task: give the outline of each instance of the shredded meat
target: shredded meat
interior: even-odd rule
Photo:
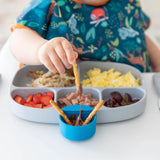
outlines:
[[[63,98],[59,98],[58,101],[60,105],[61,108],[65,106],[72,105],[80,104],[81,105],[89,105],[87,106],[95,107],[97,105],[98,101],[90,96],[92,95],[90,94],[85,94],[87,95],[83,94],[79,95],[76,91],[76,93],[71,92],[73,93],[68,94],[64,97]]]

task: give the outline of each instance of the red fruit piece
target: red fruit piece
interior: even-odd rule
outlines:
[[[29,103],[24,103],[24,106],[33,107],[33,105]]]
[[[48,95],[52,97],[53,100],[54,97],[54,93],[50,91],[48,91],[47,94]]]
[[[32,107],[35,103],[32,101],[28,102],[27,103],[32,105]]]
[[[44,106],[41,104],[33,104],[33,107],[36,108],[42,108]]]
[[[28,102],[32,101],[33,97],[32,93],[31,95],[28,96],[26,100],[26,102]]]
[[[43,95],[47,95],[47,92],[44,92]]]
[[[40,104],[41,103],[40,98],[42,96],[33,96],[33,102],[36,104]]]
[[[40,93],[37,93],[34,95],[39,97],[42,96],[42,93],[38,92]]]
[[[17,95],[14,97],[14,100],[18,103],[23,105],[26,101],[25,102],[25,98],[24,100],[21,96]]]
[[[22,98],[21,102],[19,103],[23,105],[25,105],[23,104],[27,101],[26,100]]]
[[[51,103],[50,105],[44,106],[43,105],[43,109],[46,109],[52,107]]]
[[[40,101],[42,104],[48,106],[46,105],[50,105],[50,101],[52,98],[52,97],[48,95],[45,95],[40,97]]]
[[[28,102],[24,103],[24,106],[32,107],[37,108],[42,108],[44,106],[41,104],[34,104],[34,102],[32,101],[29,102],[27,103]]]

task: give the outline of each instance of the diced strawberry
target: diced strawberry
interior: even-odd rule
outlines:
[[[32,107],[35,103],[32,101],[28,102],[27,103],[32,105]]]
[[[31,95],[28,96],[26,100],[26,102],[28,102],[32,101],[33,97],[32,93]]]
[[[54,93],[50,91],[48,91],[47,94],[48,95],[52,97],[53,100],[54,97]]]
[[[34,95],[39,97],[42,96],[42,93],[39,92]]]
[[[14,99],[17,103],[21,103],[20,102],[22,98],[21,96],[17,95],[14,97]]]
[[[40,98],[42,96],[33,96],[33,102],[36,104],[40,104],[41,103]]]
[[[42,108],[43,105],[41,104],[33,104],[33,107],[38,108]]]
[[[52,107],[51,103],[50,105],[47,105],[43,106],[43,109],[46,109]]]
[[[24,106],[32,107],[37,108],[42,108],[43,105],[41,104],[34,104],[34,102],[30,101],[31,102],[26,103],[28,102],[24,103]]]
[[[44,92],[43,94],[44,96],[47,95],[47,92]]]
[[[22,98],[20,104],[24,105],[25,102],[26,104],[26,100]]]
[[[50,105],[50,101],[52,98],[52,97],[48,95],[45,95],[40,97],[40,102],[44,105]]]
[[[17,95],[14,97],[14,100],[18,103],[23,105],[26,101],[25,102],[25,98],[24,100],[21,96]]]
[[[24,103],[24,106],[33,107],[33,105],[28,103]]]

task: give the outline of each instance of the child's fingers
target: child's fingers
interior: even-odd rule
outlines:
[[[40,61],[50,70],[50,71],[54,73],[58,72],[56,68],[52,62],[51,61],[49,57],[47,56],[45,57]]]
[[[62,45],[64,49],[67,56],[68,62],[71,64],[73,64],[77,58],[78,56],[79,55],[75,52],[74,52],[72,47],[69,41],[65,40],[63,40],[62,43]]]
[[[73,52],[75,56],[75,60],[78,58],[78,52],[73,51]],[[74,62],[75,62],[76,61],[74,61]]]
[[[62,46],[60,45],[57,47],[55,47],[55,50],[57,54],[63,63],[66,67],[67,69],[68,67],[68,69],[72,67],[72,66],[68,61],[67,56]]]
[[[50,58],[50,59],[56,68],[59,73],[64,73],[65,71],[64,67],[61,60],[60,59],[55,50],[51,51],[53,52],[49,52],[49,54],[48,54]]]

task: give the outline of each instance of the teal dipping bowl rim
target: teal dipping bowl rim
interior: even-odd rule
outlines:
[[[72,126],[65,123],[61,115],[59,115],[59,121],[60,131],[62,135],[63,136],[68,139],[74,141],[79,141],[86,140],[90,138],[95,134],[96,130],[96,122],[97,116],[95,115],[92,119],[89,124],[82,126]],[[87,118],[89,114],[94,108],[86,105],[70,105],[63,108],[62,109],[67,116],[72,114],[76,114],[77,117],[78,115],[80,110],[80,106],[83,111],[82,112],[82,118],[84,114],[88,115],[84,118]]]

